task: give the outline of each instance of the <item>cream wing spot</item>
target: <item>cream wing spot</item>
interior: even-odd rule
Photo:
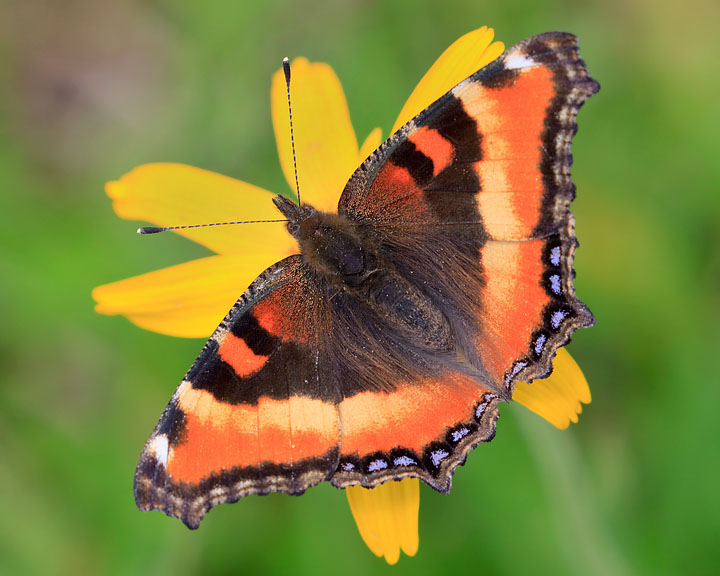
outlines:
[[[167,435],[163,434],[158,434],[149,441],[148,447],[148,451],[154,455],[157,461],[165,467],[167,467],[168,454],[169,450],[169,441]]]
[[[506,68],[513,70],[537,66],[537,63],[530,57],[528,55],[518,51],[513,51],[508,53],[504,61]]]

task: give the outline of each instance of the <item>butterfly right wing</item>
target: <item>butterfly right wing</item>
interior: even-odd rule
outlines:
[[[176,391],[141,453],[135,476],[135,499],[140,510],[157,509],[180,519],[190,528],[197,528],[207,510],[223,502],[233,502],[246,495],[281,491],[297,494],[330,477],[338,465],[340,436],[337,406],[339,395],[329,358],[323,353],[322,336],[326,323],[324,315],[325,299],[319,297],[300,256],[295,255],[275,264],[255,280],[214,333]]]
[[[357,221],[377,228],[383,236],[383,251],[403,275],[426,289],[434,301],[462,332],[472,335],[464,354],[496,384],[512,392],[516,379],[528,381],[548,374],[556,349],[566,343],[575,328],[592,325],[594,317],[574,293],[572,260],[577,243],[570,206],[576,190],[570,178],[570,142],[577,129],[576,114],[583,102],[599,89],[578,54],[577,39],[568,33],[548,33],[526,39],[465,80],[418,115],[382,144],[351,177],[340,199],[339,212]]]

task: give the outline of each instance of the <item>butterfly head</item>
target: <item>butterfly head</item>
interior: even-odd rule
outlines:
[[[288,230],[292,236],[299,240],[300,225],[318,212],[313,207],[306,204],[302,205],[297,204],[283,195],[278,195],[272,200],[279,210],[288,220]]]
[[[319,212],[313,206],[296,204],[284,196],[278,195],[272,201],[288,220],[287,229],[298,242],[300,251],[308,265],[317,272],[326,277],[331,283],[356,285],[360,283],[375,271],[375,256],[372,248],[353,223],[339,214]]]

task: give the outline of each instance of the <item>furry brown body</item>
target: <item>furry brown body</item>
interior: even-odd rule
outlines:
[[[279,210],[289,219],[288,230],[297,240],[305,263],[318,277],[319,284],[329,286],[336,296],[340,291],[366,305],[383,318],[400,334],[416,342],[422,342],[433,352],[458,352],[450,323],[437,306],[421,291],[399,273],[387,258],[380,253],[381,239],[374,228],[362,225],[341,215],[320,212],[308,205],[299,206],[282,196],[277,196],[274,201]]]

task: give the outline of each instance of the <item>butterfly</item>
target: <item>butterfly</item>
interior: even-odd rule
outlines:
[[[175,392],[143,449],[135,474],[134,493],[140,510],[161,510],[195,529],[210,508],[248,495],[275,492],[298,494],[324,480],[341,489],[355,484],[371,488],[387,481],[416,476],[441,493],[449,492],[453,473],[473,447],[494,437],[499,403],[511,400],[516,380],[528,382],[549,375],[553,356],[577,328],[591,326],[595,318],[574,293],[572,261],[577,244],[570,204],[576,192],[569,173],[577,110],[598,88],[578,54],[577,39],[569,33],[546,33],[521,42],[453,88],[393,134],[358,167],[343,190],[336,213],[325,213],[278,195],[273,200],[301,250],[265,270],[242,295],[212,335]]]

